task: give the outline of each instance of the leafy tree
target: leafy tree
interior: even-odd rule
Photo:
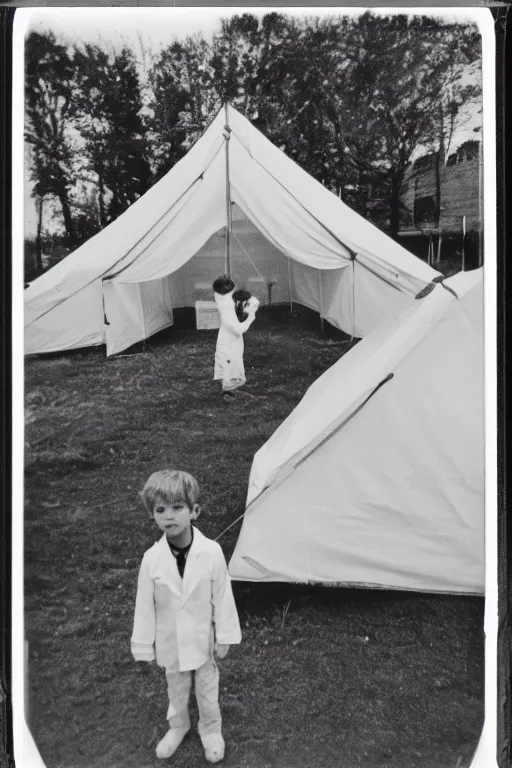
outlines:
[[[109,206],[109,219],[115,218],[144,193],[150,186],[152,178],[151,169],[146,156],[145,128],[140,116],[141,102],[139,81],[133,54],[126,47],[115,56],[111,72],[113,79],[107,113],[110,117],[113,128],[109,145],[109,157],[110,161],[107,174],[107,184],[112,193],[112,199]]]
[[[207,125],[224,103],[229,102],[250,119],[272,139],[281,137],[277,126],[283,124],[280,98],[285,83],[280,77],[288,48],[287,37],[292,25],[286,17],[273,13],[260,19],[250,14],[245,14],[222,21],[221,31],[214,36],[211,45],[200,35],[171,43],[155,61],[151,79],[154,96],[152,106],[154,115],[155,149],[159,159],[159,175],[163,174],[179,159],[202,134]]]
[[[83,146],[79,171],[81,179],[97,186],[98,228],[104,227],[108,223],[106,196],[108,191],[106,181],[108,158],[109,135],[111,131],[111,124],[109,118],[107,104],[110,97],[109,92],[112,84],[109,56],[99,45],[85,45],[83,49],[76,49],[75,54],[75,63],[78,71],[79,87],[78,101],[79,107],[79,131]]]
[[[221,103],[229,102],[237,109],[256,122],[260,128],[273,125],[264,112],[280,101],[287,75],[282,64],[290,59],[289,53],[293,48],[292,35],[294,27],[294,20],[276,13],[271,13],[260,18],[248,13],[222,20],[220,33],[214,36],[212,44],[211,65],[213,76],[213,83]]]
[[[144,55],[142,67],[126,47],[119,53],[94,45],[83,46],[72,53],[51,35],[36,36],[27,47],[27,137],[31,144],[31,173],[37,183],[33,193],[41,200],[54,195],[61,201],[67,232],[73,232],[72,208],[81,238],[114,218],[148,188],[150,181],[166,173],[201,135],[222,104],[228,101],[296,162],[362,214],[389,228],[392,236],[398,233],[401,191],[414,152],[421,146],[433,153],[438,166],[447,160],[454,132],[464,118],[465,105],[480,95],[479,82],[465,83],[460,74],[471,62],[478,68],[481,55],[478,31],[469,25],[451,26],[430,17],[380,16],[300,18],[274,13],[258,17],[245,13],[224,20],[210,43],[200,35],[173,41],[155,57]],[[373,189],[379,188],[377,206]]]
[[[476,57],[474,30],[461,26],[453,28],[426,17],[378,17],[367,12],[347,28],[342,52],[333,71],[342,73],[342,77],[327,77],[322,113],[330,117],[333,125],[338,121],[343,154],[342,170],[352,193],[352,205],[365,213],[368,182],[375,180],[387,188],[385,196],[390,233],[396,237],[399,224],[401,191],[412,153],[418,146],[432,141],[435,134],[439,135],[440,104],[447,102],[446,112],[454,115],[467,100],[470,91],[456,91],[455,81],[460,74],[461,57]],[[447,101],[446,96],[457,92],[457,97]],[[380,215],[385,213],[381,205]]]
[[[69,246],[73,247],[76,238],[69,196],[71,184],[72,146],[70,132],[76,113],[74,81],[74,68],[71,54],[66,46],[58,42],[53,33],[31,32],[27,37],[25,50],[26,72],[25,138],[31,148],[29,166],[31,179],[35,182],[34,195],[39,202],[39,231],[41,227],[42,202],[46,196],[55,196],[60,202]]]
[[[77,49],[74,57],[79,85],[78,99],[80,116],[79,125],[80,135],[83,141],[81,176],[96,184],[100,227],[119,216],[123,211],[148,189],[151,181],[151,170],[146,157],[146,131],[140,115],[141,103],[139,80],[133,53],[125,47],[119,52],[110,54],[98,45],[86,45],[81,49]]]
[[[348,108],[347,70],[350,59],[350,39],[351,21],[342,17],[321,19],[315,18],[307,19],[295,24],[285,44],[285,53],[281,55],[280,70],[273,70],[282,83],[276,107],[283,104],[286,115],[285,126],[281,126],[281,136],[274,130],[275,140],[280,138],[282,148],[306,170],[333,191],[338,192],[341,187],[353,186],[353,173],[347,179],[346,151],[353,128],[352,114]]]
[[[153,117],[152,147],[156,166],[155,171],[158,178],[164,175],[187,151],[202,134],[207,125],[221,105],[213,84],[213,75],[209,60],[210,54],[210,46],[200,34],[182,42],[176,40],[159,54],[149,76],[153,92],[151,106]]]

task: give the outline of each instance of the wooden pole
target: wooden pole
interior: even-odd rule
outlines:
[[[466,227],[466,216],[465,214],[462,218],[462,271],[465,271],[465,249]]]
[[[231,207],[230,184],[229,157],[229,148],[230,134],[228,108],[227,102],[225,105],[225,120],[226,120],[224,137],[225,139],[225,156],[226,178],[226,231],[225,254],[225,272],[227,276],[231,277],[231,254],[230,250],[231,246],[232,214]]]
[[[323,305],[323,295],[322,274],[322,270],[318,269],[319,281],[319,285],[320,307],[320,319],[321,329],[322,335],[324,332],[324,328]]]
[[[438,242],[436,262],[437,260],[438,264],[441,260],[442,239],[442,231],[443,230],[439,229],[438,238]]]
[[[24,700],[25,719],[27,723],[30,723],[30,718],[29,697],[30,693],[29,676],[29,645],[28,640],[24,639],[24,692],[25,702]]]
[[[351,308],[352,318],[352,329],[350,343],[352,343],[355,336],[355,253],[352,259],[352,286],[351,284],[352,292],[351,290],[352,296]]]
[[[37,229],[36,243],[35,266],[35,273],[37,277],[43,271],[42,253],[42,240],[43,218],[43,210],[44,198],[41,194],[37,201],[38,218]]]

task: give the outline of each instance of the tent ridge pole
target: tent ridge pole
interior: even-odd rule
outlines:
[[[226,230],[225,253],[225,272],[227,276],[231,277],[231,252],[230,254],[231,244],[232,216],[231,206],[230,183],[229,154],[230,129],[229,122],[228,104],[226,101],[225,106],[225,129],[224,134],[225,152],[226,174]]]

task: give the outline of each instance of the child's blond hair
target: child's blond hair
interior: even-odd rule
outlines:
[[[191,511],[195,504],[199,504],[200,492],[199,484],[196,479],[190,474],[182,470],[164,469],[153,473],[147,481],[140,495],[143,502],[148,511],[152,516],[155,506],[160,500],[169,503],[185,503]]]

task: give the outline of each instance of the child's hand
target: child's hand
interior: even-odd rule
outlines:
[[[251,298],[247,301],[246,306],[246,311],[255,313],[258,310],[260,303],[257,297],[255,296],[251,296]]]
[[[215,644],[215,654],[218,659],[224,659],[226,656],[228,652],[230,647],[229,645]]]

